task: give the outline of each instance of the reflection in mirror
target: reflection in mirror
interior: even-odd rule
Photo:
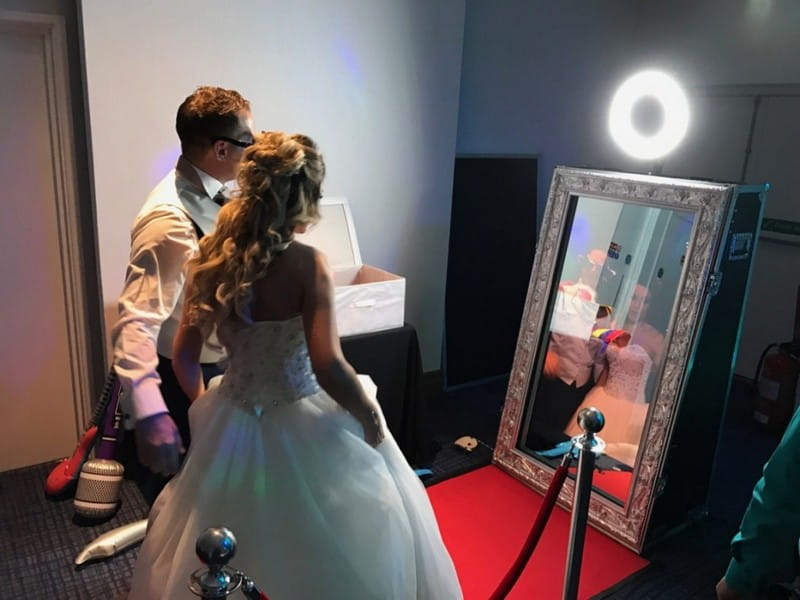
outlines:
[[[594,488],[621,505],[628,499],[631,479],[663,363],[673,313],[694,222],[694,212],[574,195],[570,197],[565,238],[558,257],[550,303],[541,340],[537,375],[531,378],[519,448],[555,468],[571,437],[581,434],[576,421],[577,413],[586,406],[598,407],[606,418],[606,425],[599,435],[607,446],[596,464],[600,471],[594,479]]]

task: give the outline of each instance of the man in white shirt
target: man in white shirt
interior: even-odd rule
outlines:
[[[181,317],[187,262],[197,250],[199,237],[212,231],[222,201],[225,182],[235,179],[243,150],[253,142],[252,120],[249,103],[238,92],[215,87],[200,87],[183,101],[177,111],[176,126],[182,152],[175,168],[152,190],[132,227],[130,257],[123,290],[119,300],[119,319],[113,330],[114,366],[124,391],[121,401],[125,429],[135,428],[135,444],[139,462],[150,471],[147,482],[138,481],[148,501],[152,502],[169,476],[177,472],[181,456],[190,442],[187,413],[189,402],[177,383],[171,368],[172,342]],[[210,368],[222,357],[212,349],[205,348],[200,360]],[[207,368],[206,376],[213,374],[213,369]]]

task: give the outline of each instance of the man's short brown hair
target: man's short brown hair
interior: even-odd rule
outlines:
[[[239,112],[250,110],[250,103],[236,91],[212,86],[200,86],[183,101],[178,109],[176,119],[176,130],[181,142],[182,152],[187,155],[191,150],[205,147],[217,136],[233,136],[238,134]]]

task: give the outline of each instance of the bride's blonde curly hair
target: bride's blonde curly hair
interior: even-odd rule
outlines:
[[[200,328],[206,338],[214,326],[233,313],[247,320],[253,282],[264,276],[271,261],[292,239],[295,226],[315,223],[319,218],[318,207],[325,170],[324,161],[314,141],[305,135],[263,131],[244,152],[238,177],[239,194],[224,205],[220,211],[215,231],[200,240],[198,253],[189,263],[192,282],[186,292],[185,305],[189,323]]]

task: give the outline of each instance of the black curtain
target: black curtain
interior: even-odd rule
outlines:
[[[528,156],[459,156],[455,162],[446,288],[443,364],[445,387],[449,388],[508,374],[511,368],[536,245],[537,158]]]

